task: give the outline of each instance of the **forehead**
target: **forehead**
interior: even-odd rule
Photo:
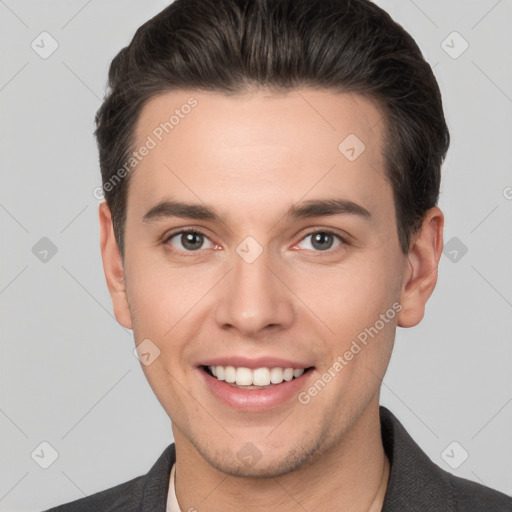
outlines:
[[[377,103],[358,95],[306,88],[285,92],[272,92],[260,89],[243,94],[229,95],[217,92],[182,90],[167,92],[152,99],[142,109],[135,131],[135,150],[145,147],[150,148],[138,162],[131,180],[129,196],[143,198],[145,203],[156,202],[164,193],[185,195],[196,202],[206,193],[208,203],[221,202],[231,192],[240,205],[261,201],[280,201],[286,194],[297,199],[308,193],[349,192],[371,202],[388,184],[384,178],[383,143],[384,120]]]

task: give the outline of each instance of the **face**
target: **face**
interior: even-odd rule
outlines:
[[[291,471],[334,447],[369,406],[378,404],[378,391],[391,354],[404,282],[410,275],[407,257],[400,251],[392,189],[385,175],[383,152],[384,122],[376,105],[358,95],[302,88],[296,92],[280,93],[257,90],[238,96],[192,91],[173,91],[152,99],[143,109],[136,128],[136,147],[151,146],[130,177],[125,237],[124,290],[113,294],[116,318],[133,331],[137,346],[145,340],[151,363],[142,366],[151,387],[171,419],[176,443],[192,447],[210,465],[230,475],[274,476]],[[161,127],[178,108],[179,113],[167,133]]]

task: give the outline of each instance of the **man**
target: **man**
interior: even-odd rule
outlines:
[[[187,511],[510,511],[511,497],[440,470],[418,447],[391,412],[378,404],[380,388],[393,348],[396,326],[412,327],[421,321],[426,303],[435,286],[442,247],[443,215],[437,206],[441,167],[450,142],[439,89],[431,70],[413,39],[380,8],[365,0],[177,0],[138,30],[130,44],[113,59],[109,74],[110,91],[95,119],[105,200],[99,207],[101,246],[105,274],[117,321],[133,331],[145,376],[171,420],[175,440],[146,475],[52,510]]]

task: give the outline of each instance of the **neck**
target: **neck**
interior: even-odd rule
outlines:
[[[263,510],[284,512],[300,510],[343,510],[347,512],[380,512],[385,498],[390,468],[382,443],[378,403],[378,398],[376,403],[371,403],[350,428],[334,445],[328,447],[313,461],[291,472],[275,478],[246,478],[230,476],[212,467],[198,452],[178,428],[173,427],[176,449],[176,495],[182,511],[204,508],[212,512],[232,512],[243,510],[250,512]]]

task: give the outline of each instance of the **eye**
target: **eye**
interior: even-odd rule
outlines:
[[[308,250],[313,250],[317,252],[325,252],[330,250],[333,246],[338,247],[347,243],[340,235],[329,231],[316,231],[305,236],[298,245],[311,237],[311,241],[309,244],[310,247],[304,247]],[[338,241],[337,245],[333,245],[336,243],[336,238]]]
[[[203,247],[204,241],[209,241],[211,245],[209,248],[213,248],[214,244],[208,239],[204,233],[194,230],[185,230],[178,232],[171,235],[164,240],[164,244],[170,244],[173,248],[179,252],[196,252],[202,249],[208,248],[209,247]]]
[[[205,234],[197,230],[183,230],[170,235],[162,242],[171,246],[173,251],[185,253],[198,252],[203,249],[215,248],[216,246]],[[302,243],[310,238],[309,246],[303,247],[307,250],[312,250],[316,252],[336,252],[336,250],[331,251],[332,247],[336,248],[344,245],[348,245],[347,241],[339,235],[333,232],[325,230],[320,230],[308,234],[295,246],[298,247]],[[207,241],[211,245],[208,247],[203,247]]]

